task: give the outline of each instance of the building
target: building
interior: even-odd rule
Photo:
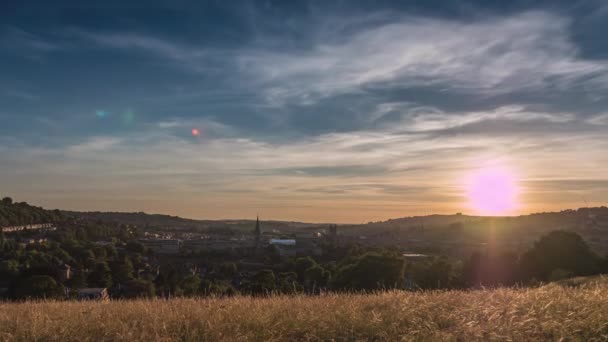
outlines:
[[[182,244],[182,240],[172,239],[140,239],[139,242],[156,253],[161,254],[178,254],[180,250]]]
[[[81,300],[109,300],[109,295],[107,289],[108,288],[86,288],[84,289],[80,289],[78,292],[78,299]]]
[[[47,223],[45,224],[33,224],[25,225],[13,226],[1,227],[0,229],[1,231],[6,233],[22,231],[29,230],[56,230],[55,224]]]
[[[251,239],[247,240],[225,239],[194,239],[192,240],[184,240],[182,243],[182,250],[187,251],[197,252],[208,251],[213,251],[220,252],[231,251],[242,248],[250,248],[254,246],[254,243]]]
[[[333,224],[334,225],[330,225],[329,228],[328,239],[331,245],[336,246],[338,243],[338,229],[337,225]]]
[[[281,257],[295,257],[297,254],[296,243],[296,239],[270,239],[269,244],[275,247]]]

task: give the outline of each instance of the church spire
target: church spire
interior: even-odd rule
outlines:
[[[259,218],[259,214],[256,219],[256,224],[255,226],[254,233],[256,241],[260,241],[259,240],[261,236],[261,230]]]

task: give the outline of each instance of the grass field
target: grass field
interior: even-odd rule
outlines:
[[[581,341],[608,340],[608,278],[573,280],[532,289],[494,289],[467,291],[403,292],[398,291],[368,295],[336,295],[257,298],[241,297],[230,298],[114,301],[104,303],[92,302],[33,302],[0,304],[0,340],[41,341],[88,341],[111,340],[127,341],[176,340],[236,341],[345,340],[457,340],[570,340]]]

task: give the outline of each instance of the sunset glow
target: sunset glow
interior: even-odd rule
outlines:
[[[471,175],[467,180],[466,189],[470,207],[476,211],[476,213],[483,215],[501,215],[508,214],[518,207],[518,191],[517,181],[513,173],[509,169],[498,167],[486,167],[478,170]]]

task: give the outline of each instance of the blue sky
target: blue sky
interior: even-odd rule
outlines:
[[[0,193],[48,207],[83,210],[149,211],[204,218],[250,217],[259,212],[267,218],[318,221],[359,222],[420,214],[469,211],[463,193],[463,178],[483,165],[501,165],[513,171],[522,187],[520,213],[608,203],[608,39],[608,5],[601,1],[395,1],[152,1],[136,5],[110,1],[93,5],[70,1],[38,2],[3,2],[0,14]],[[202,131],[198,138],[191,135],[193,127]]]

